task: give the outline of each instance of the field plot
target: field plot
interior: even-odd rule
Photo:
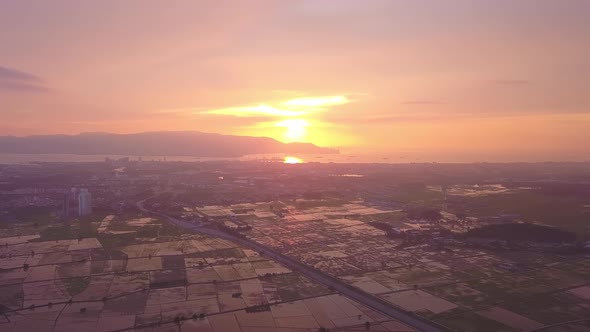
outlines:
[[[582,286],[584,287],[580,287],[569,290],[568,292],[580,298],[590,301],[590,286]]]
[[[407,289],[413,287],[404,283],[393,277],[396,275],[391,274],[391,272],[387,270],[383,270],[381,271],[364,273],[362,276],[366,277],[386,287],[390,291],[395,291]],[[347,276],[342,278],[351,278]],[[346,280],[352,280],[348,279]]]
[[[466,312],[450,317],[446,318],[440,322],[454,330],[464,332],[474,331],[483,332],[511,332],[516,330],[506,325],[500,323],[494,320],[485,317],[476,313],[470,312]]]
[[[22,286],[16,287],[12,285],[6,285],[4,286],[0,286],[0,303],[6,308],[13,309],[17,309],[23,307],[24,296]]]
[[[324,295],[331,292],[326,287],[313,282],[299,274],[291,273],[292,274],[276,275],[271,278],[272,282],[277,288],[277,293],[281,300],[282,301],[290,301],[301,298]]]
[[[217,297],[218,291],[217,293],[217,288],[216,284],[196,284],[187,286],[187,299],[192,300],[192,299],[213,298]]]
[[[101,300],[106,297],[107,297],[115,276],[111,274],[105,275],[99,275],[91,276],[88,281],[86,287],[82,288],[77,294],[73,296],[73,299],[77,301],[84,301]]]
[[[162,269],[162,257],[153,257],[151,258],[135,258],[127,260],[127,272],[134,272],[149,271]]]
[[[4,246],[9,245],[13,246],[11,245],[26,243],[33,240],[40,238],[40,235],[34,234],[36,235],[26,235],[9,237],[5,237],[0,239],[0,244]]]
[[[197,268],[191,268],[186,270],[186,274],[187,282],[191,284],[202,283],[206,283],[216,281],[221,281],[223,280],[216,271],[213,267],[205,267],[203,268],[199,267]]]
[[[379,283],[367,276],[345,276],[340,278],[347,281],[353,286],[359,288],[369,293],[374,294],[385,293],[391,291],[389,288]]]
[[[0,276],[0,309],[7,319],[0,321],[0,331],[74,331],[97,332],[133,329],[140,331],[178,331],[179,325],[182,331],[297,332],[303,329],[317,329],[323,326],[354,326],[369,321],[379,324],[400,324],[333,293],[329,289],[271,260],[266,259],[252,250],[241,248],[230,242],[201,236],[185,235],[177,241],[150,239],[110,243],[106,248],[95,238],[62,241],[18,242],[1,249],[11,257],[4,261]],[[336,247],[323,253],[322,257],[348,256]],[[107,233],[117,220],[113,219],[106,226],[105,236],[115,236]],[[152,223],[138,221],[134,227],[151,227]],[[22,253],[13,258],[12,253]]]
[[[70,297],[64,284],[59,280],[52,280],[50,281],[46,281],[26,283],[22,283],[22,291],[24,299],[22,304],[23,308],[27,308],[33,305],[44,305],[50,302],[55,303],[66,302]]]
[[[100,248],[102,247],[99,241],[95,238],[87,238],[85,239],[77,240],[72,242],[68,248],[69,251],[80,250],[95,249]]]
[[[255,312],[249,312],[242,310],[210,316],[198,321],[190,320],[183,323],[180,331],[194,331],[200,331],[223,332],[227,331],[242,332],[287,332],[316,331],[321,327],[342,331],[357,331],[364,330],[365,323],[369,322],[372,326],[371,330],[384,331],[415,331],[412,328],[381,315],[357,303],[339,295],[332,295],[272,305],[267,310]]]
[[[430,312],[436,314],[451,310],[458,307],[456,304],[420,290],[409,290],[405,291],[381,295],[381,297],[389,302],[411,311],[423,311],[425,310]]]
[[[433,294],[449,301],[471,309],[488,305],[494,302],[492,298],[478,290],[472,288],[463,283],[455,283],[444,285],[434,286],[426,288],[427,291]]]
[[[14,331],[27,330],[51,331],[54,326],[64,330],[68,326],[87,332],[133,329],[140,331],[281,332],[318,331],[321,327],[345,331],[363,331],[367,322],[374,331],[413,331],[409,327],[357,303],[255,252],[228,241],[192,234],[158,236],[154,220],[142,219],[119,220],[115,216],[96,223],[98,237],[45,241],[36,237],[13,237],[0,239],[0,258],[0,309],[11,321],[0,321],[0,330]],[[228,220],[247,223],[252,229],[242,233],[245,237],[265,245],[403,309],[436,321],[458,331],[508,331],[529,329],[590,316],[588,281],[590,277],[590,259],[529,252],[493,252],[465,246],[448,248],[445,244],[392,238],[372,223],[379,222],[396,227],[404,227],[404,212],[378,209],[357,201],[351,203],[338,200],[300,200],[283,203],[238,204],[234,206],[195,208],[194,212],[221,223]],[[439,191],[407,198],[413,201],[441,200]],[[525,266],[523,271],[509,270],[506,266]],[[134,232],[118,236],[113,232]],[[136,238],[135,233],[150,235]],[[282,210],[271,210],[272,205]]]
[[[553,324],[566,321],[570,321],[585,318],[590,316],[590,308],[584,300],[581,300],[573,295],[560,293],[562,294],[545,294],[519,300],[512,299],[502,304],[503,308],[526,317],[543,324]]]
[[[478,311],[477,314],[501,323],[508,326],[518,330],[526,330],[524,331],[535,329],[543,326],[544,325],[531,319],[507,310],[496,306],[485,310]]]

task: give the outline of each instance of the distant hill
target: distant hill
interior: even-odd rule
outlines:
[[[219,157],[237,157],[249,154],[284,153],[322,154],[339,152],[334,149],[319,147],[310,143],[283,143],[271,138],[215,134],[192,131],[177,132],[150,132],[131,134],[87,133],[76,135],[39,135],[23,137],[5,136],[0,136],[0,153],[41,154],[117,155],[174,156]]]

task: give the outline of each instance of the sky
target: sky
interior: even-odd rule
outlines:
[[[269,136],[284,142],[302,141],[354,151],[400,154],[418,151],[426,155],[486,156],[489,160],[587,160],[590,155],[590,61],[590,0],[353,0],[249,1],[55,0],[0,0],[0,135],[73,134],[84,132],[134,133],[148,131],[192,130],[237,135]]]

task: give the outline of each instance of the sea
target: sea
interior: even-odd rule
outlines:
[[[366,155],[344,154],[262,154],[246,155],[239,157],[205,157],[183,156],[140,156],[118,155],[103,155],[53,154],[0,154],[0,164],[21,164],[45,162],[99,162],[107,159],[113,159],[128,158],[131,160],[154,161],[170,161],[193,162],[222,161],[254,161],[281,162],[287,157],[294,157],[305,163],[315,162],[326,163],[395,163],[406,162],[403,157],[394,158],[387,156]]]
[[[254,161],[281,162],[287,157],[294,157],[305,163],[466,163],[489,162],[540,162],[563,161],[589,162],[590,158],[578,159],[580,158],[561,158],[554,160],[532,156],[514,155],[455,154],[443,153],[435,154],[431,153],[407,152],[386,154],[378,153],[364,153],[342,152],[338,154],[264,154],[246,155],[239,157],[228,157],[224,158],[184,156],[146,156],[112,155],[44,154],[0,154],[0,164],[23,164],[43,162],[98,162],[103,161],[107,158],[114,159],[127,158],[131,160],[154,161],[171,161],[194,162],[221,161]]]

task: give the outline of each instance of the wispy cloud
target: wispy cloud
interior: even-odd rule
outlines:
[[[15,81],[17,82],[5,81],[0,79],[0,90],[8,90],[26,92],[38,93],[42,92],[46,92],[51,91],[46,87],[41,85],[31,84]]]
[[[205,108],[199,107],[187,107],[185,108],[176,108],[160,109],[154,110],[149,113],[154,114],[186,114],[188,115],[198,113],[204,110],[205,110]]]
[[[295,110],[283,109],[268,105],[269,104],[261,104],[253,106],[244,106],[232,107],[210,110],[203,112],[210,114],[227,115],[231,115],[241,117],[249,117],[263,115],[273,116],[280,117],[291,117],[302,116],[307,114],[310,112],[303,110]]]
[[[529,80],[519,79],[495,79],[497,80],[493,80],[492,83],[500,85],[527,85],[533,83]]]
[[[21,71],[14,69],[1,66],[0,67],[0,79],[14,80],[19,81],[40,81],[40,78],[32,74]]]
[[[6,90],[26,92],[46,92],[50,90],[44,85],[43,80],[37,76],[32,74],[11,68],[0,66],[0,90]]]
[[[345,104],[351,102],[348,98],[344,96],[331,96],[327,97],[308,97],[292,99],[281,104],[287,107],[303,107],[320,108],[337,105]]]
[[[292,99],[277,103],[264,103],[256,105],[240,106],[208,110],[200,113],[224,115],[230,115],[238,117],[252,117],[261,116],[284,117],[298,117],[307,115],[318,112],[326,111],[330,107],[349,103],[352,101],[345,96],[324,96],[322,97],[305,97]]]
[[[408,101],[404,101],[400,103],[403,105],[443,105],[448,104],[448,102],[431,100],[410,100]]]

